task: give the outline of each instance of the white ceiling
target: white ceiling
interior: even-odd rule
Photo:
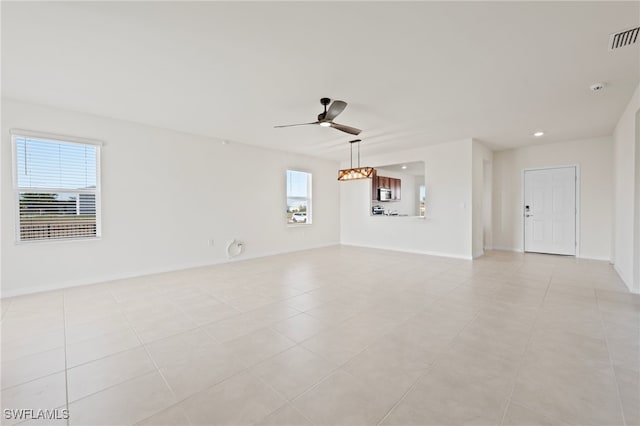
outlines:
[[[608,52],[608,34],[640,23],[640,2],[450,2],[446,3],[340,2],[225,3],[219,2],[126,2],[2,3],[2,96],[241,142],[341,160],[348,156],[348,135],[335,130],[313,126],[273,130],[272,125],[314,121],[321,108],[319,98],[324,96],[349,102],[347,109],[335,121],[363,129],[363,156],[472,137],[498,149],[565,140],[610,135],[640,78],[639,45]],[[606,81],[607,89],[597,94],[588,90],[589,84]],[[540,140],[530,135],[540,128],[548,134]]]
[[[418,176],[423,176],[425,173],[425,161],[419,161],[417,162],[410,162],[397,164],[387,165],[376,167],[378,174],[380,174],[380,170],[389,171],[411,175]]]

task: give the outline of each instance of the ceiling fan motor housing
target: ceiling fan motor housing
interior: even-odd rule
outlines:
[[[324,107],[324,112],[320,113],[317,118],[319,120],[317,121],[322,121],[325,119],[327,111],[327,106],[330,104],[331,100],[330,98],[322,98],[321,97],[320,102]]]

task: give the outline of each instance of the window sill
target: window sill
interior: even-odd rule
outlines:
[[[75,242],[94,241],[98,241],[103,238],[99,235],[98,237],[76,238],[55,239],[41,240],[29,240],[21,241],[17,240],[13,243],[16,245],[20,245],[45,244],[71,243]]]

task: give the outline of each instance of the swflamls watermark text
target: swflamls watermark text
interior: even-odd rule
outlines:
[[[68,409],[4,409],[3,413],[5,420],[64,420],[69,419],[69,413]]]

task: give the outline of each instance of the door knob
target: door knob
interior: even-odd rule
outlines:
[[[531,214],[525,214],[525,217],[530,217],[534,215]]]

